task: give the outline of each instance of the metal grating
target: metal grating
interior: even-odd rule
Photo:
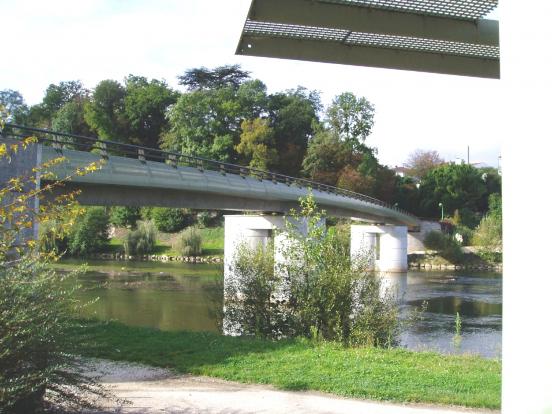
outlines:
[[[339,42],[346,45],[351,45],[377,47],[389,49],[409,50],[414,51],[492,59],[499,59],[499,47],[486,45],[410,37],[346,31],[347,30],[283,24],[262,22],[247,20],[244,29],[244,34],[254,36],[282,37],[309,40],[321,40]]]
[[[468,19],[470,20],[479,19],[487,15],[498,6],[498,0],[317,0],[328,3],[336,3],[376,8],[414,13],[428,15],[450,17],[460,19]]]

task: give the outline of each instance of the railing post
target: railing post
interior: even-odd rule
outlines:
[[[272,182],[275,184],[277,184],[277,181],[276,174],[272,174]]]
[[[220,163],[222,164],[219,164],[219,170],[222,175],[226,175],[226,172],[224,164]]]
[[[288,187],[291,186],[291,182],[289,177],[286,177],[286,184]]]
[[[105,142],[99,141],[100,155],[104,160],[106,160],[108,159],[107,146]]]
[[[145,164],[146,162],[145,153],[143,149],[138,149],[138,158],[141,163]]]
[[[203,160],[196,160],[196,167],[202,172],[204,172],[204,169]]]
[[[245,175],[246,170],[244,168],[240,167],[239,170],[240,175],[244,180],[246,177],[246,173]]]
[[[59,135],[54,135],[54,137],[53,142],[54,140],[53,146],[57,153],[62,154],[63,149],[63,145],[58,136]]]
[[[173,168],[177,168],[176,157],[176,155],[174,154],[169,154],[168,157],[168,161],[169,165],[173,167]]]

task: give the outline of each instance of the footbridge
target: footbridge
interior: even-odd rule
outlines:
[[[80,176],[73,176],[63,187],[55,188],[54,192],[80,190],[78,201],[84,205],[150,206],[236,211],[262,213],[258,216],[251,215],[235,216],[226,220],[226,228],[233,228],[232,232],[226,231],[225,244],[235,244],[236,238],[266,239],[271,228],[283,226],[282,217],[298,206],[298,199],[312,192],[317,205],[330,216],[351,218],[371,223],[352,230],[352,237],[357,247],[363,244],[382,252],[387,234],[400,251],[400,269],[406,268],[406,228],[415,229],[421,224],[417,217],[399,208],[392,206],[372,197],[309,180],[179,153],[102,140],[95,138],[9,124],[3,129],[0,140],[16,140],[32,135],[38,140],[16,164],[1,164],[0,178],[3,183],[16,172],[30,171],[33,167],[63,156],[66,161],[55,166],[53,172],[59,180],[74,174],[75,169],[87,166],[94,162],[102,161],[102,168],[92,173]],[[243,228],[254,231],[244,233]]]

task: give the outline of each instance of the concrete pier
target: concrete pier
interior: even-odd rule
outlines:
[[[368,260],[369,269],[382,272],[405,272],[408,270],[407,255],[407,226],[375,225],[351,225],[351,257],[353,261],[358,260]]]

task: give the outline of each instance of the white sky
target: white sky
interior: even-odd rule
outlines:
[[[483,162],[496,167],[501,145],[498,131],[500,102],[499,81],[493,80],[380,69],[241,56],[234,55],[250,0],[80,0],[30,1],[0,0],[4,39],[2,47],[3,62],[0,73],[0,89],[14,89],[20,91],[29,105],[40,102],[47,85],[61,81],[80,80],[90,89],[103,78],[121,80],[130,73],[165,80],[173,87],[177,87],[176,76],[193,67],[238,63],[266,84],[270,93],[300,85],[321,91],[323,102],[327,105],[336,94],[346,91],[365,97],[376,106],[375,127],[367,144],[378,148],[380,161],[389,165],[401,165],[416,148],[438,150],[445,159],[465,158],[469,144],[471,162]]]

